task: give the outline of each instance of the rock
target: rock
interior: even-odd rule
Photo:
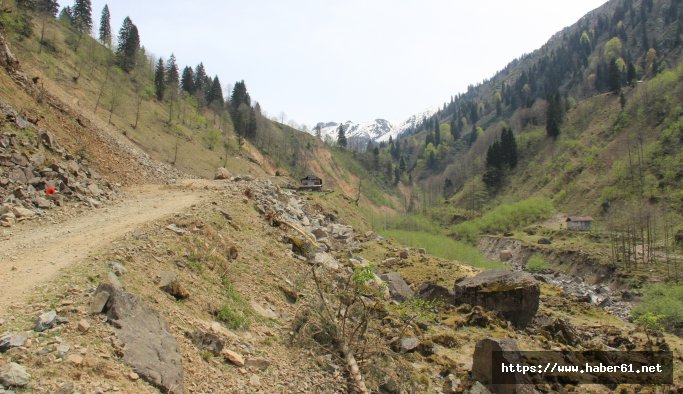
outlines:
[[[171,295],[177,299],[185,299],[189,297],[189,293],[180,283],[177,278],[175,273],[168,271],[162,271],[160,274],[159,288]]]
[[[398,349],[400,353],[406,353],[414,351],[417,347],[418,347],[419,343],[418,339],[415,337],[405,337],[407,338],[402,338],[399,343]]]
[[[394,300],[401,302],[413,297],[414,293],[400,275],[399,273],[395,272],[390,272],[392,273],[381,274],[380,277],[387,285],[391,296]]]
[[[316,240],[319,240],[327,237],[327,233],[322,229],[320,228],[316,228],[311,231],[311,232],[316,238]]]
[[[399,259],[395,257],[391,257],[382,261],[382,264],[385,265],[390,266],[394,264],[399,262]]]
[[[316,254],[314,259],[316,264],[320,265],[330,270],[338,271],[340,267],[339,264],[334,257],[327,253],[322,252]]]
[[[87,321],[83,319],[79,321],[77,328],[79,332],[85,333],[89,331],[90,327],[90,323]]]
[[[39,208],[42,209],[48,209],[51,207],[51,203],[46,199],[41,197],[38,197],[33,200],[34,205]]]
[[[470,388],[467,392],[469,394],[491,394],[491,391],[478,381],[476,381]]]
[[[167,226],[166,225],[166,229],[170,230],[179,235],[182,235],[188,232],[185,230],[179,227],[175,224],[171,224]]]
[[[250,376],[249,385],[253,387],[259,387],[260,385],[260,378],[256,375],[254,374]]]
[[[133,381],[135,381],[139,380],[139,375],[133,371],[130,371],[128,374],[128,378]]]
[[[222,167],[218,167],[215,172],[214,177],[215,180],[224,180],[229,179],[233,176],[231,174],[226,168]]]
[[[169,325],[158,313],[136,297],[107,283],[103,283],[98,286],[95,295],[96,299],[101,292],[108,292],[108,300],[102,310],[107,316],[109,321],[113,326],[117,338],[123,345],[123,361],[132,367],[140,377],[165,392],[172,394],[182,394],[184,390],[184,375],[180,348],[175,338],[171,335]]]
[[[67,361],[77,366],[81,366],[83,363],[83,357],[79,355],[75,354],[72,354],[68,356]]]
[[[483,383],[495,394],[511,394],[515,393],[523,394],[535,392],[528,376],[519,373],[514,375],[511,384],[492,384],[492,374],[493,352],[498,351],[509,352],[504,354],[503,362],[515,364],[520,363],[519,349],[516,343],[513,339],[505,338],[486,338],[477,342],[473,356],[472,373],[472,378]]]
[[[109,266],[116,275],[120,277],[127,273],[127,269],[119,262],[116,261],[112,261],[108,263]]]
[[[66,383],[59,387],[59,388],[56,393],[57,394],[71,394],[74,392],[75,388],[74,384],[70,382],[68,383]]]
[[[223,349],[221,353],[225,358],[233,364],[239,367],[243,367],[245,365],[245,361],[243,357],[239,354],[235,352],[228,349]]]
[[[399,252],[399,258],[402,259],[407,259],[409,257],[409,253],[408,250],[404,249],[400,251]]]
[[[259,370],[265,370],[269,367],[270,363],[270,361],[264,358],[248,358],[245,362],[245,366],[248,368]]]
[[[92,314],[97,314],[101,313],[104,309],[106,304],[109,300],[110,296],[109,292],[103,290],[101,291],[97,291],[94,296],[90,304],[89,312]]]
[[[200,349],[209,351],[216,356],[220,355],[225,345],[225,341],[217,335],[212,333],[200,331],[196,331],[190,335],[191,341]]]
[[[8,387],[23,387],[27,386],[32,376],[27,372],[25,368],[15,362],[11,362],[6,365],[3,368],[0,372],[0,381],[4,385]]]
[[[426,254],[427,253],[426,249],[422,248],[418,248],[418,253],[422,255]]]
[[[461,384],[461,380],[456,377],[455,375],[451,374],[449,374],[445,380],[444,383],[442,390],[443,393],[451,393],[460,392],[459,387]]]
[[[27,337],[22,334],[18,334],[8,333],[0,336],[0,353],[3,353],[14,347],[19,347],[23,346],[26,342]]]
[[[15,216],[17,218],[31,218],[35,216],[36,214],[34,211],[18,206],[12,208],[12,212]]]
[[[442,286],[430,282],[426,282],[421,284],[417,292],[417,297],[423,299],[431,301],[441,302],[445,304],[451,304],[453,301],[453,294],[449,290]]]
[[[527,272],[499,270],[491,270],[482,272],[475,276],[455,283],[454,290],[454,299],[457,304],[479,305],[486,309],[499,312],[517,328],[523,328],[530,323],[538,310],[540,299],[540,289],[536,280]]]
[[[551,241],[547,238],[540,238],[537,242],[538,244],[549,245],[551,244]]]
[[[49,311],[39,316],[36,320],[36,324],[34,330],[37,332],[41,332],[49,329],[55,325],[57,317],[56,311]]]
[[[276,319],[279,317],[277,313],[270,308],[264,307],[259,303],[253,300],[250,304],[255,313],[264,318],[269,319]]]
[[[372,231],[367,231],[364,235],[366,239],[374,239],[375,237],[375,233]]]
[[[541,327],[541,329],[546,331],[550,334],[552,338],[561,343],[574,346],[579,344],[580,339],[578,334],[575,328],[569,323],[563,319],[557,319],[552,322]]]
[[[512,257],[512,251],[511,251],[507,249],[503,249],[505,250],[501,250],[499,254],[499,260],[502,261],[507,261],[511,259]]]

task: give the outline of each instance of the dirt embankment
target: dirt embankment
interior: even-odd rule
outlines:
[[[541,255],[547,263],[551,265],[553,270],[570,276],[582,278],[586,282],[593,285],[606,285],[614,289],[620,289],[624,287],[624,283],[617,273],[615,269],[601,262],[587,253],[579,250],[559,250],[547,246],[530,244],[516,239],[492,236],[481,236],[479,243],[479,249],[489,259],[508,263],[523,269],[533,254]]]

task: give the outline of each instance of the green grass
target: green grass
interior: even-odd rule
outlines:
[[[466,243],[454,240],[444,235],[432,234],[422,232],[403,230],[387,230],[379,232],[383,237],[393,239],[403,244],[413,247],[425,248],[432,255],[446,259],[458,261],[482,269],[500,269],[509,268],[505,264],[488,260],[481,254],[477,248]]]
[[[221,308],[217,314],[217,318],[225,324],[229,329],[246,329],[250,327],[252,314],[251,309],[234,287],[234,285],[226,279],[224,279],[223,283],[225,291],[225,300]]]
[[[470,242],[476,242],[480,234],[510,231],[516,228],[530,224],[542,219],[549,217],[554,211],[552,203],[549,199],[541,197],[535,197],[513,203],[502,204],[489,211],[479,218],[452,226],[451,230],[453,233]]]
[[[668,328],[683,324],[683,284],[664,283],[662,284],[655,284],[647,286],[644,290],[644,295],[642,301],[632,309],[632,315],[636,321],[645,316],[655,316]]]
[[[530,258],[527,263],[526,268],[527,271],[536,272],[544,270],[548,268],[550,268],[549,267],[548,263],[544,260],[542,256],[537,254],[533,254]]]

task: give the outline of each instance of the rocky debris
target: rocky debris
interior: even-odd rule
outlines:
[[[264,318],[269,319],[277,319],[279,316],[272,308],[268,306],[264,307],[259,303],[253,300],[250,304],[255,313]]]
[[[60,386],[58,390],[57,389],[56,394],[71,394],[75,391],[75,387],[73,383],[69,382]]]
[[[270,361],[264,358],[248,358],[245,362],[245,366],[250,369],[265,371],[270,365]]]
[[[414,292],[403,279],[399,273],[395,272],[390,272],[392,273],[381,274],[380,277],[387,285],[391,296],[394,300],[402,302],[414,296]]]
[[[117,276],[123,276],[126,272],[127,274],[127,269],[119,262],[115,261],[112,261],[108,263],[108,265],[112,271]]]
[[[430,301],[440,302],[445,305],[449,304],[453,302],[453,293],[444,287],[431,282],[426,282],[421,284],[417,292],[417,297],[423,299]]]
[[[229,179],[233,176],[232,175],[226,168],[222,167],[218,167],[215,172],[214,177],[215,180],[225,180]]]
[[[515,374],[510,384],[492,384],[492,372],[493,352],[500,351],[504,351],[504,362],[509,363],[520,363],[520,355],[514,352],[520,352],[517,344],[513,339],[507,338],[485,338],[476,343],[473,356],[472,373],[472,378],[484,384],[492,393],[499,394],[528,394],[536,392],[533,387],[529,378],[521,373]]]
[[[188,231],[184,229],[179,227],[175,224],[171,224],[165,227],[169,230],[179,235],[182,235],[188,232]]]
[[[476,381],[470,388],[467,392],[469,394],[491,394],[491,392],[488,388],[478,381]]]
[[[409,251],[407,249],[403,249],[399,251],[399,258],[403,260],[408,258],[409,256]]]
[[[86,320],[83,319],[79,321],[77,328],[79,332],[85,333],[89,331],[90,327],[90,323]]]
[[[3,353],[7,351],[12,348],[24,346],[27,339],[26,335],[14,333],[8,333],[0,336],[0,353]]]
[[[551,243],[551,241],[547,238],[542,238],[538,239],[537,243],[543,245],[550,245]]]
[[[30,381],[31,376],[24,367],[14,362],[9,362],[0,372],[0,381],[4,385],[8,387],[24,387],[28,385]]]
[[[57,314],[54,310],[42,314],[37,318],[35,326],[34,331],[41,332],[47,330],[51,328],[56,324],[57,320]]]
[[[28,220],[45,213],[45,211],[63,204],[64,200],[82,203],[89,206],[100,206],[105,202],[114,198],[115,194],[113,187],[90,168],[87,160],[76,158],[65,152],[50,133],[22,120],[16,111],[7,105],[0,103],[0,118],[20,129],[30,129],[34,136],[0,131],[0,202],[7,209],[0,211],[0,226],[9,227],[20,221]]]
[[[512,257],[512,251],[507,249],[503,249],[505,250],[501,250],[499,254],[499,259],[502,261],[507,261],[511,259]]]
[[[189,297],[189,293],[182,285],[177,278],[176,273],[169,271],[162,271],[159,275],[159,280],[158,284],[160,289],[171,295],[177,299],[185,299]]]
[[[403,353],[407,353],[415,351],[419,345],[419,340],[415,337],[404,337],[396,344],[395,349],[398,352]]]
[[[537,282],[530,274],[523,272],[500,270],[491,270],[482,272],[475,276],[455,283],[454,290],[454,299],[457,304],[463,304],[478,305],[490,310],[496,311],[518,328],[523,328],[531,322],[539,307],[540,288]]]
[[[540,327],[541,331],[547,334],[548,337],[560,343],[575,346],[579,344],[581,339],[577,331],[570,323],[563,319],[556,319],[551,322]]]
[[[243,357],[239,354],[235,352],[228,349],[223,349],[221,353],[227,360],[238,367],[242,367],[245,365],[245,361]]]
[[[103,289],[99,289],[94,295],[92,300],[90,304],[89,311],[92,314],[97,314],[102,313],[110,297],[110,293]]]
[[[201,331],[196,331],[188,335],[192,342],[200,349],[204,350],[209,351],[216,356],[220,355],[225,345],[225,341],[220,337],[213,333]]]
[[[314,259],[315,263],[327,269],[334,271],[338,271],[340,268],[339,263],[330,254],[323,252],[316,254]]]
[[[134,369],[137,374],[145,380],[165,392],[173,394],[182,394],[184,389],[182,359],[177,341],[170,333],[169,325],[158,313],[136,297],[108,283],[101,283],[95,293],[95,299],[101,294],[108,295],[107,300],[102,310],[114,328],[116,336],[123,345],[123,360]]]

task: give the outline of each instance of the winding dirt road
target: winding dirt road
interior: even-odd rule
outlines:
[[[170,193],[168,186],[148,185],[128,190],[124,199],[114,205],[92,211],[60,223],[42,225],[38,228],[34,226],[18,227],[8,240],[0,240],[0,315],[10,305],[24,301],[38,285],[48,282],[55,278],[60,270],[82,260],[88,256],[141,225],[180,211],[200,201],[202,197],[202,192],[175,188]]]

